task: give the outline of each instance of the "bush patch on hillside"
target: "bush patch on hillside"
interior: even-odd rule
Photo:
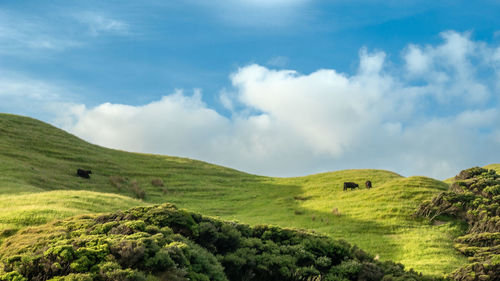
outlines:
[[[129,180],[128,178],[117,175],[113,175],[109,177],[109,179],[110,183],[119,191],[125,190],[133,193],[136,198],[141,199],[145,199],[146,193],[146,192],[139,184],[137,180]],[[151,185],[159,184],[163,184],[163,181],[159,180],[153,180]]]
[[[432,221],[443,215],[451,215],[466,221],[469,227],[466,235],[459,237],[455,240],[455,248],[464,255],[468,257],[471,263],[455,271],[451,276],[457,280],[500,280],[500,177],[495,171],[482,168],[474,167],[460,172],[455,178],[455,182],[451,186],[451,191],[441,193],[429,201],[423,203],[417,212],[418,215],[427,217]]]
[[[48,225],[23,230],[7,240],[0,249],[0,280],[147,280],[151,281],[162,280],[305,280],[435,280],[412,271],[405,271],[402,265],[389,262],[380,262],[358,248],[343,241],[336,241],[324,236],[270,226],[250,226],[236,223],[224,222],[181,210],[170,204],[149,207],[141,207],[102,216],[84,216],[56,222]]]
[[[164,183],[162,179],[156,178],[158,179],[153,179],[151,182],[152,185],[156,187],[163,187],[164,185]]]

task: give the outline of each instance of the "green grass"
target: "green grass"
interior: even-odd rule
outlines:
[[[458,255],[452,247],[453,238],[462,232],[461,226],[451,221],[436,226],[411,216],[421,202],[448,188],[447,183],[423,177],[404,178],[392,172],[379,170],[347,170],[294,178],[274,178],[253,175],[199,161],[183,158],[133,153],[103,148],[87,143],[63,131],[36,120],[19,116],[0,114],[0,207],[7,213],[0,215],[0,227],[4,229],[15,229],[77,214],[105,212],[142,204],[170,202],[195,212],[250,224],[269,224],[313,230],[337,238],[342,238],[385,260],[393,260],[427,274],[439,275],[448,273],[464,264],[466,259]],[[372,180],[374,188],[369,190],[364,189],[342,192],[342,182],[353,181],[363,185],[366,180]],[[134,182],[147,193],[143,201],[129,198],[135,196],[131,188]],[[92,169],[93,173],[90,180],[76,177],[76,168]],[[164,183],[163,188],[152,184],[153,179],[161,179]],[[110,177],[123,180],[119,187],[111,182]],[[9,202],[14,202],[12,210],[8,210]]]
[[[145,203],[129,197],[113,194],[85,191],[49,191],[29,194],[13,195],[6,195],[0,196],[0,237],[5,237],[10,235],[25,227],[43,224],[54,220],[85,213],[99,213],[126,209],[140,205],[145,205]]]
[[[297,207],[305,213],[288,219],[277,219],[272,222],[283,226],[304,227],[339,238],[339,237],[357,245],[375,255],[379,255],[381,259],[394,260],[401,262],[411,268],[430,274],[439,274],[448,273],[454,270],[457,264],[463,264],[465,259],[457,254],[452,247],[452,238],[462,232],[462,227],[451,222],[436,226],[427,224],[423,221],[414,218],[413,213],[422,201],[431,197],[438,192],[447,189],[448,185],[436,180],[423,177],[403,178],[391,172],[371,170],[350,170],[286,180],[288,184],[293,184],[301,186],[301,191],[300,197],[308,200],[296,200]],[[374,188],[370,190],[363,189],[345,192],[340,189],[344,181],[351,180],[361,183],[368,179],[372,180]]]
[[[105,215],[84,215],[25,229],[6,239],[0,247],[0,280],[27,280],[38,279],[63,280],[216,280],[220,281],[237,280],[397,280],[427,281],[435,280],[411,271],[405,271],[394,263],[377,261],[373,256],[343,241],[301,231],[261,225],[253,227],[232,222],[225,222],[175,208],[172,204],[166,204],[135,208]],[[65,278],[52,278],[58,276]]]
[[[495,170],[499,175],[500,173],[500,164],[489,164],[491,165],[484,166],[484,168],[491,169]]]

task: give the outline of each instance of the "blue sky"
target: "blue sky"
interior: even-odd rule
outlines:
[[[298,175],[349,168],[382,168],[408,175],[420,174],[442,178],[454,175],[462,168],[500,162],[500,32],[500,1],[385,1],[251,0],[179,1],[0,1],[0,107],[0,111],[31,116],[56,125],[94,143],[127,150],[190,157],[228,166],[252,173],[283,176]]]

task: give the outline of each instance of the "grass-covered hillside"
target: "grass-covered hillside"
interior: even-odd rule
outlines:
[[[101,216],[81,216],[22,231],[6,240],[0,248],[0,280],[7,281],[47,280],[84,281],[98,280],[121,281],[153,281],[168,280],[219,281],[326,280],[358,280],[429,281],[434,280],[412,271],[405,272],[402,266],[389,262],[381,262],[354,246],[322,236],[268,226],[254,226],[223,222],[192,213],[179,210],[172,205],[165,204],[151,207],[143,207]]]
[[[500,174],[500,164],[491,164],[486,166],[483,168],[488,169],[495,170],[496,172],[496,173]]]
[[[14,233],[19,229],[29,226],[38,225],[58,219],[85,213],[99,213],[127,209],[134,206],[145,205],[142,201],[125,196],[105,193],[86,191],[76,191],[61,190],[57,191],[53,191],[16,195],[0,195],[0,240]]]
[[[132,206],[168,202],[191,211],[228,220],[235,220],[252,225],[265,224],[307,229],[355,244],[381,260],[394,260],[423,273],[440,275],[451,272],[467,261],[453,249],[453,239],[462,233],[463,227],[450,221],[433,225],[413,216],[416,209],[422,202],[447,189],[448,185],[443,182],[423,177],[412,177],[406,178],[391,172],[379,170],[347,170],[295,178],[275,178],[252,175],[199,161],[182,158],[125,152],[104,148],[87,143],[65,132],[37,120],[13,115],[0,114],[0,209],[7,211],[0,214],[0,242],[22,228],[77,214],[96,213],[126,209]],[[346,181],[358,182],[362,188],[342,192],[342,184]],[[90,169],[93,173],[90,179],[76,177],[77,168]],[[363,187],[366,180],[372,181],[373,188],[368,190]]]

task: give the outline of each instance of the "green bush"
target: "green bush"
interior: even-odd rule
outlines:
[[[20,243],[27,246],[7,253],[0,248],[1,261],[3,270],[0,274],[0,280],[130,280],[152,281],[167,280],[213,280],[217,281],[244,280],[379,280],[386,275],[424,280],[415,272],[405,272],[402,266],[380,263],[361,250],[343,241],[336,241],[326,237],[298,231],[263,225],[254,227],[233,223],[228,223],[180,210],[169,204],[159,206],[134,208],[127,211],[96,217],[90,216],[70,219],[34,230],[41,237],[29,243]],[[20,240],[33,238],[19,233],[8,239]]]
[[[55,277],[47,281],[92,281],[94,280],[90,274],[73,274],[74,273],[65,276],[61,276]]]
[[[3,281],[27,281],[27,279],[20,274],[20,273],[16,271],[12,271],[4,274],[0,276],[0,280]]]
[[[500,195],[500,185],[496,184],[498,185],[489,186],[484,189],[484,193],[485,192],[493,196]]]
[[[462,171],[454,178],[457,180],[465,180],[488,172],[488,170],[483,168],[478,167],[474,167]]]
[[[459,280],[500,280],[500,265],[493,262],[498,252],[498,245],[500,245],[500,176],[493,170],[488,170],[476,167],[462,171],[454,178],[458,181],[452,184],[450,192],[441,193],[431,201],[421,205],[417,214],[428,217],[432,219],[438,215],[451,215],[461,219],[468,223],[469,227],[468,234],[457,238],[455,248],[475,263],[460,268],[451,274],[454,279]],[[400,280],[396,275],[392,274],[383,278],[390,280]]]

